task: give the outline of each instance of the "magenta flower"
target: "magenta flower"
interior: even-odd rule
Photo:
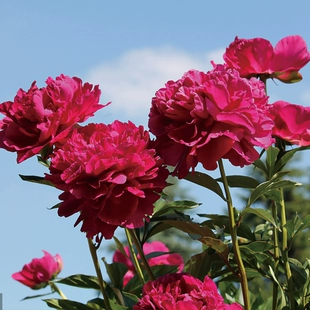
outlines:
[[[275,123],[273,130],[273,135],[282,139],[292,144],[300,146],[310,146],[310,107],[305,107],[298,105],[293,104],[283,101],[278,101],[271,105],[270,112],[273,119]]]
[[[0,112],[5,115],[4,119],[0,121],[0,147],[12,152],[17,152],[17,162],[19,163],[34,155],[39,154],[42,149],[46,146],[52,146],[67,136],[71,129],[76,123],[83,122],[104,106],[99,104],[99,100],[101,92],[98,85],[93,88],[93,85],[86,83],[82,85],[82,81],[76,77],[71,78],[62,74],[54,80],[49,77],[46,81],[47,86],[39,89],[34,81],[27,92],[21,89],[17,93],[13,101],[8,101],[0,104]]]
[[[136,127],[132,122],[124,123],[116,121],[109,125],[99,124],[90,124],[84,127],[76,128],[61,149],[56,150],[51,160],[50,175],[46,175],[46,179],[51,181],[59,189],[64,191],[59,197],[62,201],[57,214],[68,217],[79,211],[79,217],[76,223],[83,222],[81,230],[87,233],[87,237],[92,237],[101,234],[107,239],[112,238],[115,230],[118,226],[133,228],[144,226],[144,219],[153,212],[153,204],[159,197],[158,195],[166,185],[166,181],[169,171],[162,165],[163,161],[156,154],[154,149],[149,149],[149,134],[142,126]]]
[[[184,262],[182,256],[177,253],[173,253],[169,254],[165,254],[148,259],[148,263],[150,266],[165,265],[169,265],[178,266],[178,270],[179,272],[183,271],[184,266]],[[124,277],[123,285],[126,286],[127,283],[134,277],[135,273],[135,268],[133,263],[130,258],[130,251],[128,245],[124,249],[127,255],[126,256],[118,250],[115,251],[113,258],[113,262],[117,262],[125,264],[128,270]],[[145,255],[150,254],[156,252],[170,252],[167,246],[163,243],[159,241],[155,241],[143,244],[143,251]],[[138,258],[139,260],[139,253]]]
[[[149,117],[149,129],[156,136],[155,147],[167,165],[176,166],[174,174],[182,178],[186,176],[190,168],[194,169],[199,161],[203,166],[206,170],[214,170],[217,166],[217,161],[226,157],[233,165],[242,167],[252,163],[260,157],[255,147],[268,148],[274,141],[271,135],[274,123],[266,114],[268,98],[265,93],[263,83],[254,78],[250,79],[241,78],[236,70],[219,65],[207,73],[192,70],[184,74],[182,78],[176,81],[170,81],[166,83],[166,87],[157,91],[155,96],[152,100],[152,105]]]
[[[207,275],[204,279],[204,282],[188,274],[182,273],[177,273],[173,274],[170,274],[160,277],[154,281],[149,281],[143,286],[142,297],[138,304],[134,305],[133,310],[153,309],[162,310],[238,310],[243,309],[241,305],[234,303],[230,305],[224,303],[223,297],[219,294],[215,284]]]
[[[43,251],[45,255],[41,258],[37,258],[33,259],[30,263],[25,265],[20,272],[17,272],[12,275],[12,278],[33,289],[38,289],[43,288],[48,285],[48,281],[53,280],[60,272],[62,270],[63,264],[62,258],[57,253],[54,257],[46,251]]]
[[[310,61],[310,54],[307,48],[306,42],[298,35],[293,36],[287,36],[279,41],[274,48],[268,40],[262,38],[244,39],[240,39],[236,37],[234,42],[229,45],[223,57],[228,66],[239,71],[241,77],[257,77],[263,75],[267,78],[269,77],[278,79],[284,82],[291,82],[300,80],[302,77],[298,71]]]

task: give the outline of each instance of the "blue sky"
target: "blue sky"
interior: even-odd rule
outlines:
[[[55,77],[62,73],[71,76],[78,76],[85,82],[99,83],[102,90],[101,103],[112,101],[111,105],[99,111],[91,121],[109,123],[116,119],[124,121],[132,120],[137,124],[147,125],[147,116],[152,95],[169,79],[176,79],[189,69],[209,70],[212,59],[219,63],[224,49],[238,36],[242,38],[264,37],[274,44],[286,35],[300,34],[310,46],[310,1],[300,0],[294,4],[290,1],[277,0],[247,1],[198,0],[192,1],[97,1],[55,1],[13,0],[0,2],[0,102],[12,100],[19,88],[28,89],[34,79],[41,87],[48,76]],[[38,293],[11,279],[11,274],[19,270],[34,257],[41,257],[43,248],[53,254],[59,253],[64,260],[63,276],[79,273],[94,274],[85,236],[76,228],[72,228],[76,218],[59,218],[55,211],[46,210],[57,203],[59,192],[55,189],[21,181],[17,174],[33,174],[42,175],[46,170],[38,165],[34,157],[17,166],[15,154],[0,150],[0,191],[1,195],[0,240],[1,250],[0,291],[3,295],[4,310],[40,310],[49,308],[40,300],[19,301],[24,297]],[[294,85],[270,84],[268,88],[271,101],[281,99],[303,105],[310,105],[310,65],[301,71],[304,77],[302,82]],[[198,212],[222,212],[224,206],[213,194],[194,187],[185,182],[183,186],[202,204]],[[70,299],[86,300],[93,295],[63,286],[63,290]],[[106,251],[101,250],[100,255],[111,259]],[[234,171],[228,166],[228,171]]]

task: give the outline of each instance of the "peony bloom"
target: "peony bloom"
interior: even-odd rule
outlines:
[[[273,135],[282,139],[292,144],[300,146],[310,146],[310,107],[304,107],[299,105],[291,104],[287,102],[283,101],[278,101],[271,105],[270,112],[273,119],[275,123],[273,130]]]
[[[307,48],[306,42],[298,35],[288,36],[282,39],[273,47],[269,41],[263,38],[243,39],[235,38],[234,42],[229,45],[223,57],[228,66],[237,70],[240,72],[240,76],[249,78],[264,75],[266,79],[269,77],[278,79],[284,82],[291,82],[300,80],[302,77],[298,71],[310,61],[310,54]]]
[[[178,266],[178,270],[179,272],[183,271],[184,266],[184,262],[182,256],[176,252],[171,254],[166,254],[150,258],[148,262],[150,266],[165,265],[169,265]],[[127,273],[125,274],[124,279],[123,285],[125,286],[134,276],[135,272],[135,268],[133,263],[130,258],[130,251],[127,245],[124,249],[127,255],[126,256],[118,250],[114,252],[113,262],[117,262],[125,264],[128,269]],[[169,252],[168,247],[163,243],[159,241],[155,241],[143,244],[143,251],[145,255],[147,255],[156,252]],[[139,254],[138,257],[139,260]]]
[[[37,258],[33,259],[30,263],[25,265],[20,272],[17,272],[12,275],[12,278],[33,289],[38,289],[43,288],[48,285],[48,281],[53,280],[60,272],[62,270],[63,264],[62,258],[57,253],[54,257],[46,251],[43,251],[45,255],[41,258]]]
[[[274,123],[266,114],[268,98],[265,93],[263,83],[254,78],[248,80],[240,77],[236,70],[227,68],[218,64],[213,70],[207,73],[194,70],[185,73],[183,77],[175,82],[171,81],[166,83],[166,87],[157,91],[155,96],[152,100],[152,105],[149,116],[149,129],[156,136],[155,147],[167,165],[176,166],[174,174],[182,178],[186,176],[190,168],[194,169],[199,161],[208,170],[214,170],[217,166],[217,161],[226,157],[233,165],[242,167],[252,163],[260,157],[255,148],[256,146],[267,148],[274,142],[271,134]]]
[[[56,150],[51,160],[50,175],[46,175],[46,179],[51,181],[59,189],[64,191],[59,197],[62,201],[57,214],[67,217],[79,212],[79,216],[76,225],[83,220],[81,231],[86,232],[89,238],[101,234],[107,239],[111,239],[117,226],[132,228],[141,227],[145,218],[153,212],[153,203],[159,198],[158,194],[166,185],[166,181],[169,171],[162,165],[163,161],[156,155],[154,149],[149,149],[149,134],[142,126],[136,127],[132,122],[124,123],[116,121],[109,125],[101,124],[90,124],[84,127],[75,128],[61,149]]]
[[[219,294],[215,283],[207,275],[204,279],[204,282],[186,273],[176,273],[174,274],[169,274],[158,278],[154,281],[149,281],[143,286],[142,297],[138,304],[134,305],[133,310],[153,309],[162,310],[238,310],[243,309],[241,305],[234,303],[230,305],[224,303],[223,297]]]
[[[98,85],[94,87],[88,83],[82,84],[82,81],[76,77],[71,78],[65,75],[61,75],[54,80],[50,76],[46,81],[47,86],[39,89],[34,81],[27,92],[21,89],[17,93],[13,101],[8,101],[0,104],[0,112],[5,115],[4,119],[0,121],[0,147],[12,152],[17,152],[17,162],[19,163],[34,155],[39,154],[45,146],[51,147],[58,142],[67,136],[71,129],[76,123],[83,122],[104,106],[99,104],[99,100],[101,92]]]

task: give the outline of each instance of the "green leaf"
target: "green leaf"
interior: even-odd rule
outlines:
[[[272,278],[278,285],[280,290],[281,297],[278,301],[278,308],[276,309],[282,309],[286,307],[286,300],[285,295],[283,291],[282,287],[278,281],[277,277],[275,275],[273,270],[271,266],[269,266],[269,271]]]
[[[238,175],[232,175],[226,177],[228,184],[230,187],[247,188],[254,188],[258,186],[259,184],[259,182],[255,179],[251,177]],[[221,177],[215,180],[221,182],[223,182]]]
[[[91,309],[96,310],[101,310],[105,308],[105,304],[103,299],[99,298],[94,298],[96,299],[89,300],[86,305]]]
[[[269,147],[266,152],[266,166],[267,170],[269,173],[269,179],[274,173],[274,168],[277,158],[277,157],[279,153],[279,149],[275,147]]]
[[[133,306],[138,303],[139,299],[136,295],[123,291],[122,294],[123,292],[123,296],[125,304],[125,305],[131,309],[132,309]]]
[[[159,222],[152,226],[148,232],[144,240],[146,241],[150,238],[159,233],[165,230],[172,228],[172,226],[162,222]]]
[[[268,175],[268,171],[265,165],[261,159],[256,160],[253,164],[253,165],[261,170],[266,174],[264,175]]]
[[[262,253],[267,252],[273,249],[274,247],[274,245],[266,241],[257,241],[244,245],[244,244],[240,246],[240,250],[241,248],[245,248],[247,249],[253,253]]]
[[[310,227],[310,215],[307,215],[302,221],[301,225],[298,228],[296,232],[297,233],[304,230],[305,229]]]
[[[57,279],[57,283],[61,283],[67,285],[83,288],[89,288],[93,289],[100,290],[100,286],[97,277],[88,275],[80,274],[75,274],[77,275],[72,275],[68,277],[58,280]]]
[[[189,261],[186,263],[185,270],[193,276],[198,278],[202,281],[206,275],[210,272],[211,268],[212,260],[210,259],[211,257],[207,250],[206,250],[201,253],[195,255],[191,257]]]
[[[192,201],[184,200],[182,201],[174,201],[167,203],[164,204],[158,211],[153,214],[154,217],[162,216],[166,214],[172,213],[175,210],[182,212],[186,210],[197,208],[202,203],[197,203]]]
[[[163,222],[170,225],[171,226],[189,234],[193,239],[198,239],[198,240],[203,237],[209,236],[214,238],[216,236],[215,235],[211,229],[207,226],[200,226],[199,224],[192,222],[188,222],[177,220],[164,220]]]
[[[196,171],[188,174],[185,178],[187,180],[191,182],[201,186],[207,188],[212,191],[218,195],[225,201],[226,201],[226,199],[223,194],[222,190],[218,183],[215,179],[208,175],[200,172],[196,172]]]
[[[46,299],[42,301],[45,301],[50,308],[60,309],[71,310],[88,310],[92,309],[84,304],[74,301],[66,299]]]
[[[123,286],[123,282],[124,276],[128,270],[128,268],[122,263],[115,262],[115,263],[108,264],[103,257],[102,259],[104,263],[108,274],[111,281],[115,287],[121,290],[122,290]]]
[[[110,299],[110,304],[111,310],[126,310],[130,308],[126,307],[120,305],[114,301],[111,301]]]
[[[228,234],[230,234],[229,223],[229,217],[225,215],[209,214],[196,214],[199,215],[197,216],[210,218],[212,220],[204,221],[201,225],[206,225],[210,227],[211,229],[215,229],[217,225],[220,228],[224,228],[224,232]],[[249,226],[242,222],[241,222],[238,228],[237,229],[237,235],[244,238],[254,241],[256,240],[255,236]]]
[[[241,212],[241,216],[242,216],[248,213],[254,214],[263,219],[269,222],[276,227],[277,227],[277,225],[273,217],[272,216],[271,212],[268,210],[263,209],[259,208],[254,208],[248,207]]]
[[[41,294],[30,296],[28,296],[22,299],[22,300],[26,300],[30,299],[37,298],[53,294],[55,292],[48,292],[50,293]]]
[[[301,185],[301,183],[295,182],[288,180],[279,180],[275,181],[272,179],[270,180],[262,183],[253,190],[248,200],[247,207],[248,207],[254,203],[257,199],[263,195],[269,195],[275,198],[277,200],[279,196],[273,191],[281,188],[299,186]],[[278,176],[275,177],[278,178]]]
[[[36,176],[30,175],[21,175],[21,174],[19,175],[22,180],[34,183],[47,185],[50,186],[55,187],[54,184],[47,180],[43,177]]]
[[[204,238],[199,239],[201,242],[209,247],[210,247],[220,254],[221,256],[227,260],[228,259],[229,251],[228,245],[223,242],[219,239],[206,236],[202,237]]]
[[[251,205],[259,198],[264,194],[270,185],[270,181],[266,181],[257,186],[252,192],[248,200],[247,207],[249,207]]]
[[[292,259],[289,258],[289,262],[291,269],[293,280],[294,285],[294,289],[297,290],[304,286],[304,285],[307,281],[307,274],[301,263],[299,261]]]

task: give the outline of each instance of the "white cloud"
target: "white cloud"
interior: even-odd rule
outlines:
[[[172,47],[161,47],[159,48],[148,48],[136,49],[128,52],[111,62],[105,62],[90,70],[85,80],[95,84],[99,84],[102,91],[102,103],[112,100],[112,104],[106,108],[110,110],[115,117],[123,121],[130,119],[141,124],[146,125],[152,98],[157,90],[162,87],[169,80],[174,80],[178,79],[187,71],[191,69],[196,69],[206,71],[211,69],[210,61],[213,60],[217,63],[222,63],[222,56],[225,49],[220,49],[212,51],[203,55],[194,55]]]

